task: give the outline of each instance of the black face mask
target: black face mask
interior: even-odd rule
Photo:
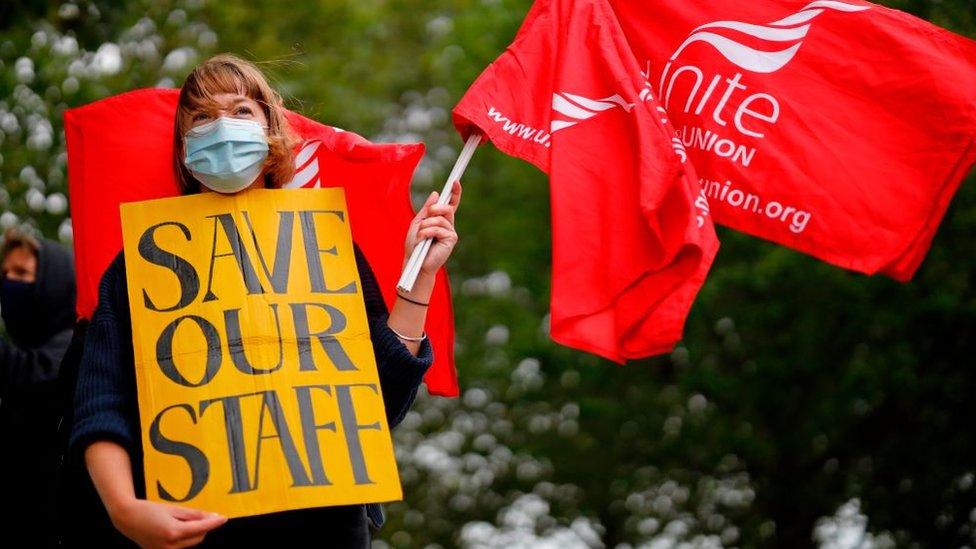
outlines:
[[[36,284],[32,282],[25,282],[3,278],[0,282],[0,315],[3,319],[7,333],[17,342],[21,343],[31,340],[27,337],[32,329],[37,330],[40,311],[36,303]]]

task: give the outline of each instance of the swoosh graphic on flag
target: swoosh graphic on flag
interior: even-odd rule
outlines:
[[[599,113],[619,106],[628,112],[635,106],[631,103],[627,103],[619,94],[596,100],[565,92],[553,92],[552,109],[556,112],[572,120],[552,120],[550,127],[550,133],[573,126],[580,121],[588,119]]]
[[[669,65],[690,45],[697,42],[705,42],[713,47],[728,60],[744,70],[760,73],[771,73],[780,69],[792,60],[802,44],[810,27],[809,23],[826,9],[844,12],[857,12],[871,9],[867,6],[859,6],[833,0],[818,0],[808,4],[798,12],[766,25],[761,25],[735,21],[720,21],[704,24],[694,29],[689,36],[677,49],[669,60]],[[755,48],[742,44],[731,38],[716,33],[726,29],[731,30],[766,41],[792,43],[789,47],[770,51]]]
[[[296,170],[292,180],[283,186],[283,188],[301,188],[306,186],[319,175],[319,169],[318,160],[313,156],[322,142],[316,140],[310,140],[305,143],[300,151],[296,156],[294,164]],[[317,179],[311,187],[316,188],[321,187],[321,181]]]

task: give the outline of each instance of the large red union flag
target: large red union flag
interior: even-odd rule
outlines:
[[[697,177],[646,80],[605,0],[538,0],[530,11],[511,46],[478,77],[454,109],[455,124],[462,134],[481,131],[502,151],[530,162],[550,176],[553,252],[550,333],[555,341],[618,361],[667,352],[681,337],[687,313],[719,248],[704,199],[700,201]]]
[[[98,283],[104,270],[122,247],[119,207],[120,203],[179,195],[172,164],[174,120],[179,89],[139,89],[66,111],[65,121],[78,294],[77,311],[80,318],[89,318],[96,307]],[[340,186],[345,189],[353,238],[373,268],[388,306],[392,307],[403,258],[405,232],[414,214],[409,201],[409,185],[414,170],[424,153],[423,144],[374,144],[353,133],[327,126],[292,112],[286,112],[290,125],[304,139],[296,153],[296,174],[288,187],[319,187]],[[458,386],[454,360],[454,327],[447,273],[442,269],[438,274],[426,325],[436,359],[424,379],[431,394],[457,396]]]
[[[953,194],[976,158],[976,43],[899,11],[858,0],[831,1],[751,0],[747,2],[610,0],[638,61],[649,66],[650,76],[698,172],[716,222],[788,246],[839,266],[871,274],[879,272],[903,281],[909,279],[921,263]]]

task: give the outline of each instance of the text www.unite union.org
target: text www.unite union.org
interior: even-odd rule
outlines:
[[[798,234],[804,231],[811,218],[811,213],[774,201],[764,202],[760,196],[743,191],[734,187],[729,180],[722,182],[701,178],[702,189],[708,200],[723,202],[733,207],[785,223],[788,223],[788,227],[791,232]]]

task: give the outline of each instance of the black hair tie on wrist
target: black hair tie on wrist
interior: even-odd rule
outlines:
[[[426,303],[414,300],[402,295],[403,294],[397,293],[397,296],[402,299],[410,303],[412,303],[421,306],[425,306],[423,307],[429,306],[429,303]]]

